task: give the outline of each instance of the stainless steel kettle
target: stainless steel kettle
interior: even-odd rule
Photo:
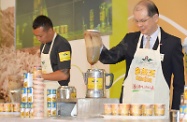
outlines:
[[[86,90],[86,97],[89,98],[101,98],[106,97],[105,94],[105,89],[109,89],[112,85],[113,83],[114,75],[111,73],[105,73],[105,70],[103,69],[88,69],[86,73],[83,73],[85,83],[87,87]],[[109,85],[106,85],[106,77],[109,76],[110,76],[110,81]]]

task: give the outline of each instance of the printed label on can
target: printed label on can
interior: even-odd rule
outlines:
[[[4,103],[0,103],[0,112],[3,112],[4,110]]]
[[[57,106],[56,102],[48,102],[47,105],[47,115],[48,117],[52,117],[56,116],[56,104]]]
[[[30,118],[33,118],[33,108],[31,108],[30,111]]]
[[[31,73],[24,73],[24,80],[23,87],[27,88],[28,87],[32,87],[33,83],[33,74]]]
[[[52,94],[56,94],[56,89],[47,89],[47,95]]]
[[[24,118],[25,116],[25,108],[21,108],[20,110],[20,114],[21,118]]]
[[[26,104],[27,100],[27,88],[22,88],[21,101],[21,102],[25,102]]]
[[[28,89],[27,87],[28,98],[28,102],[33,102],[33,89],[34,88],[30,87]]]
[[[4,103],[4,112],[11,112],[11,103]]]
[[[25,111],[25,118],[29,118],[30,116],[30,112],[31,108],[26,108]]]
[[[27,103],[25,103],[21,102],[20,107],[21,108],[25,108]]]
[[[13,112],[20,112],[20,103],[13,103],[12,106]]]
[[[47,102],[56,102],[56,89],[47,89]]]

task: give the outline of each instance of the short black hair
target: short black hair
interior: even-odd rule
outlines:
[[[155,15],[156,14],[158,14],[159,17],[159,12],[157,7],[153,2],[148,0],[147,6],[148,10],[148,15],[151,17]]]
[[[38,16],[37,16],[33,22],[33,26],[32,24],[33,29],[38,29],[36,28],[43,27],[44,29],[45,30],[50,30],[48,29],[53,28],[53,24],[50,18],[44,15],[40,15]]]

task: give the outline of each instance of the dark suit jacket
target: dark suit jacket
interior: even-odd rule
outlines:
[[[164,61],[162,61],[162,68],[164,76],[167,82],[169,89],[172,82],[171,79],[172,73],[173,75],[173,92],[172,109],[179,109],[180,101],[180,96],[184,91],[184,83],[185,85],[184,78],[184,71],[183,58],[182,47],[180,38],[176,37],[165,32],[164,32],[162,28],[161,29],[161,41],[160,46],[161,44],[160,51],[163,55],[164,53]],[[102,63],[107,64],[115,64],[121,61],[126,60],[126,74],[125,78],[127,77],[129,68],[130,66],[136,50],[136,48],[140,34],[140,32],[136,32],[132,33],[129,33],[125,35],[125,36],[119,44],[109,50],[108,49],[104,47],[102,51],[99,59]],[[153,49],[157,49],[158,44],[158,40],[157,40],[153,48]],[[141,49],[142,47],[142,43],[140,47]],[[122,98],[122,93],[121,96]]]

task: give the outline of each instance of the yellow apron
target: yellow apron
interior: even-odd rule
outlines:
[[[51,51],[53,47],[55,36],[56,38],[56,32],[55,34],[52,41],[48,54],[44,54],[43,51],[45,47],[45,44],[43,47],[41,54],[41,60],[42,72],[46,73],[50,73],[53,72],[51,65],[50,58]],[[56,89],[60,86],[58,82],[59,81],[52,81],[44,80],[45,87],[44,90],[44,116],[47,117],[47,89]]]
[[[169,88],[164,77],[162,70],[162,64],[161,66],[162,57],[160,53],[160,44],[156,50],[142,48],[138,48],[140,47],[141,39],[143,35],[141,34],[138,42],[136,51],[130,67],[128,75],[123,85],[124,86],[123,93],[123,103],[141,103],[139,104],[146,103],[152,103],[150,104],[160,103],[165,104],[166,108],[165,113],[167,119],[169,116]],[[161,35],[159,31],[158,35],[158,39],[160,43],[160,39]]]

